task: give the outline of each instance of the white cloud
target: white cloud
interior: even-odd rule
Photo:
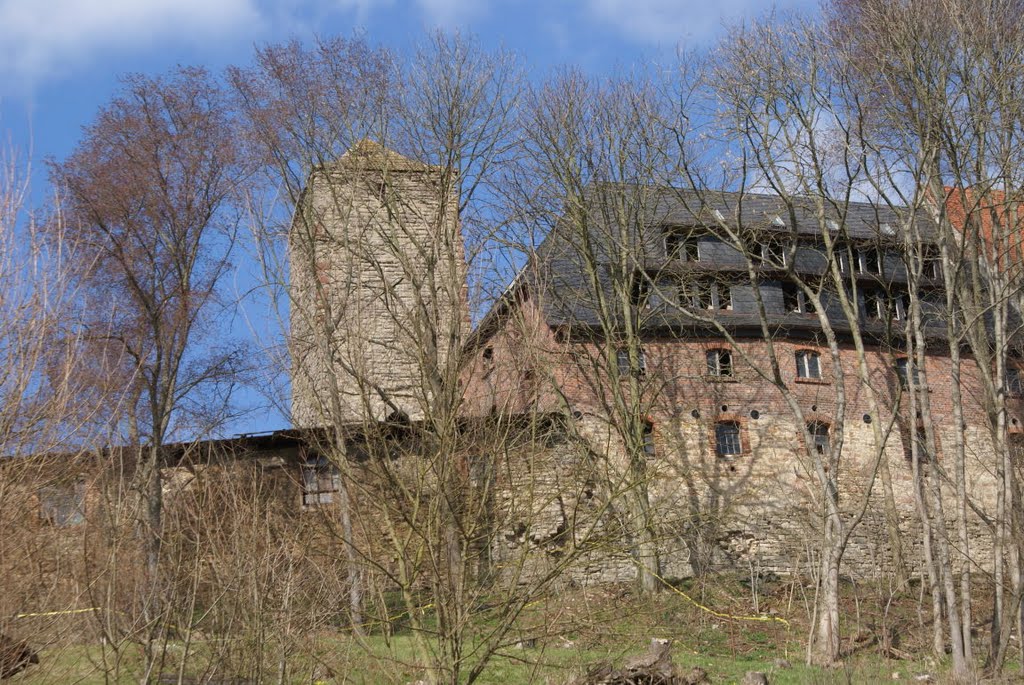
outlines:
[[[799,6],[814,7],[814,0],[777,0],[774,4],[759,0],[718,0],[714,2],[703,0],[585,0],[587,10],[595,19],[616,28],[629,37],[639,41],[657,43],[676,43],[682,41],[703,41],[711,38],[722,28],[723,23],[745,17],[755,16],[773,8],[780,10]]]
[[[29,0],[0,0],[0,79],[24,83],[31,83],[94,59],[97,55],[125,49],[148,47],[160,42],[185,42],[191,44],[251,31],[261,24],[261,16],[253,0]]]

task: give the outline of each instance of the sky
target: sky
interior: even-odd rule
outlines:
[[[364,34],[369,40],[400,51],[421,39],[426,31],[439,27],[475,35],[485,47],[503,47],[520,54],[533,75],[540,77],[552,67],[570,64],[597,75],[670,54],[677,48],[698,49],[709,46],[730,24],[772,12],[815,13],[818,0],[410,0],[0,0],[0,144],[31,163],[34,197],[45,196],[45,177],[40,160],[64,157],[72,151],[83,129],[117,90],[119,76],[134,72],[158,75],[177,65],[202,65],[216,72],[227,66],[249,64],[254,46],[296,38],[307,41],[317,36]],[[286,427],[274,412],[246,418],[234,427],[240,432]]]

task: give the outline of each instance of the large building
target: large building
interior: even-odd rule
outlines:
[[[345,501],[369,551],[388,538],[376,528],[452,483],[465,488],[451,513],[473,523],[467,538],[489,573],[549,572],[572,557],[564,576],[579,582],[629,581],[638,573],[635,532],[643,528],[656,546],[653,562],[663,577],[684,577],[713,568],[785,573],[807,569],[815,560],[826,525],[824,494],[833,488],[850,541],[842,571],[853,577],[875,576],[922,554],[921,501],[915,469],[950,493],[949,474],[962,436],[970,503],[970,558],[987,566],[996,504],[993,434],[986,396],[972,361],[962,368],[963,432],[951,420],[954,402],[942,272],[932,235],[924,233],[916,262],[907,259],[901,232],[907,212],[854,202],[831,216],[809,199],[791,204],[769,195],[642,189],[643,207],[624,222],[604,210],[634,188],[590,188],[590,215],[560,218],[511,284],[470,329],[466,298],[466,270],[453,177],[366,141],[333,164],[314,171],[293,220],[290,239],[294,430],[173,449],[165,482],[167,494],[196,477],[189,460],[250,460],[277,484],[270,491],[298,517]],[[82,495],[77,482],[39,492],[46,515],[64,524],[79,519]],[[1007,372],[1008,435],[1016,445],[1024,418],[1019,371]],[[923,369],[906,341],[911,287],[923,309]],[[390,494],[380,478],[414,479]],[[384,548],[374,563],[387,568],[395,553]],[[386,452],[390,461],[377,472],[373,463]]]

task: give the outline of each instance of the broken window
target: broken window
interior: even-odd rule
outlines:
[[[791,313],[811,314],[815,312],[813,302],[800,287],[795,284],[789,283],[782,284],[784,308],[786,312]]]
[[[861,248],[857,253],[857,269],[858,273],[867,274],[874,274],[876,275],[881,273],[881,259],[879,251],[874,248],[869,247]]]
[[[304,507],[310,507],[334,503],[336,494],[340,489],[340,474],[335,465],[323,455],[311,455],[306,457],[302,467],[302,503]]]
[[[724,349],[707,350],[706,356],[707,372],[708,376],[721,377],[733,377],[733,369],[731,352]]]

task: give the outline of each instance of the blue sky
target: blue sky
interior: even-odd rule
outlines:
[[[21,157],[33,161],[35,197],[43,197],[45,178],[39,161],[50,156],[60,159],[72,151],[82,129],[117,89],[119,75],[130,72],[161,73],[177,64],[201,64],[216,72],[228,65],[248,64],[255,44],[363,31],[370,40],[400,51],[421,39],[425,31],[436,27],[472,33],[486,46],[503,46],[520,54],[533,74],[540,77],[552,66],[572,64],[596,75],[673,52],[677,47],[700,48],[710,45],[727,24],[773,11],[817,12],[817,0],[598,0],[107,0],[0,0],[0,145],[9,144]],[[251,431],[283,427],[283,419],[271,411],[240,421],[234,430]]]

